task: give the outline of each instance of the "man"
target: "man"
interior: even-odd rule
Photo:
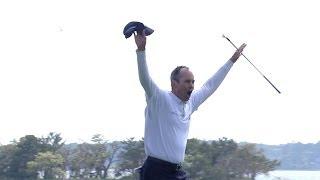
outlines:
[[[145,134],[144,141],[147,158],[141,170],[140,175],[140,180],[183,180],[187,178],[185,172],[180,168],[184,158],[190,122],[190,116],[219,86],[233,65],[238,59],[246,44],[242,44],[241,46],[227,62],[202,86],[200,90],[193,92],[194,88],[194,76],[187,66],[179,66],[172,71],[171,76],[171,91],[165,91],[160,89],[153,81],[149,75],[145,55],[146,37],[144,33],[141,34],[134,34],[137,47],[136,51],[138,64],[139,78],[141,84],[145,91],[146,95],[147,106],[145,110]]]

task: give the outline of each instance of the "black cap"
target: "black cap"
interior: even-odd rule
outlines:
[[[129,38],[135,31],[139,34],[142,34],[143,30],[144,31],[146,36],[147,36],[153,33],[154,31],[154,30],[144,25],[143,23],[135,21],[131,21],[133,22],[129,22],[124,28],[123,33],[125,36],[125,38]]]

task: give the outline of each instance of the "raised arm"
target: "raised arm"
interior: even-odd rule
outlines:
[[[146,41],[146,37],[143,33],[142,35],[137,34],[139,35],[135,35],[135,41],[137,45],[137,51],[136,49],[137,56],[138,70],[139,74],[139,78],[140,82],[144,89],[148,98],[150,98],[154,95],[159,91],[159,89],[155,83],[154,83],[149,74],[148,67],[147,67],[145,51]]]
[[[226,76],[233,65],[237,60],[241,54],[246,45],[247,44],[242,44],[240,48],[236,51],[232,57],[208,80],[207,81],[200,89],[192,94],[191,99],[193,106],[193,111],[197,110],[198,107],[211,95],[215,92],[215,91],[220,85]]]

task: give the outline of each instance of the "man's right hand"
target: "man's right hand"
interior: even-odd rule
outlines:
[[[141,34],[137,33],[139,34],[134,33],[134,36],[137,47],[137,51],[143,51],[145,50],[146,42],[146,37],[144,32],[141,33],[143,34]]]

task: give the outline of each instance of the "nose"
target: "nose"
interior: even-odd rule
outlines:
[[[193,90],[194,88],[194,84],[192,84],[189,86],[189,90]]]
[[[194,86],[194,82],[191,82],[190,85],[190,86],[193,90]]]

